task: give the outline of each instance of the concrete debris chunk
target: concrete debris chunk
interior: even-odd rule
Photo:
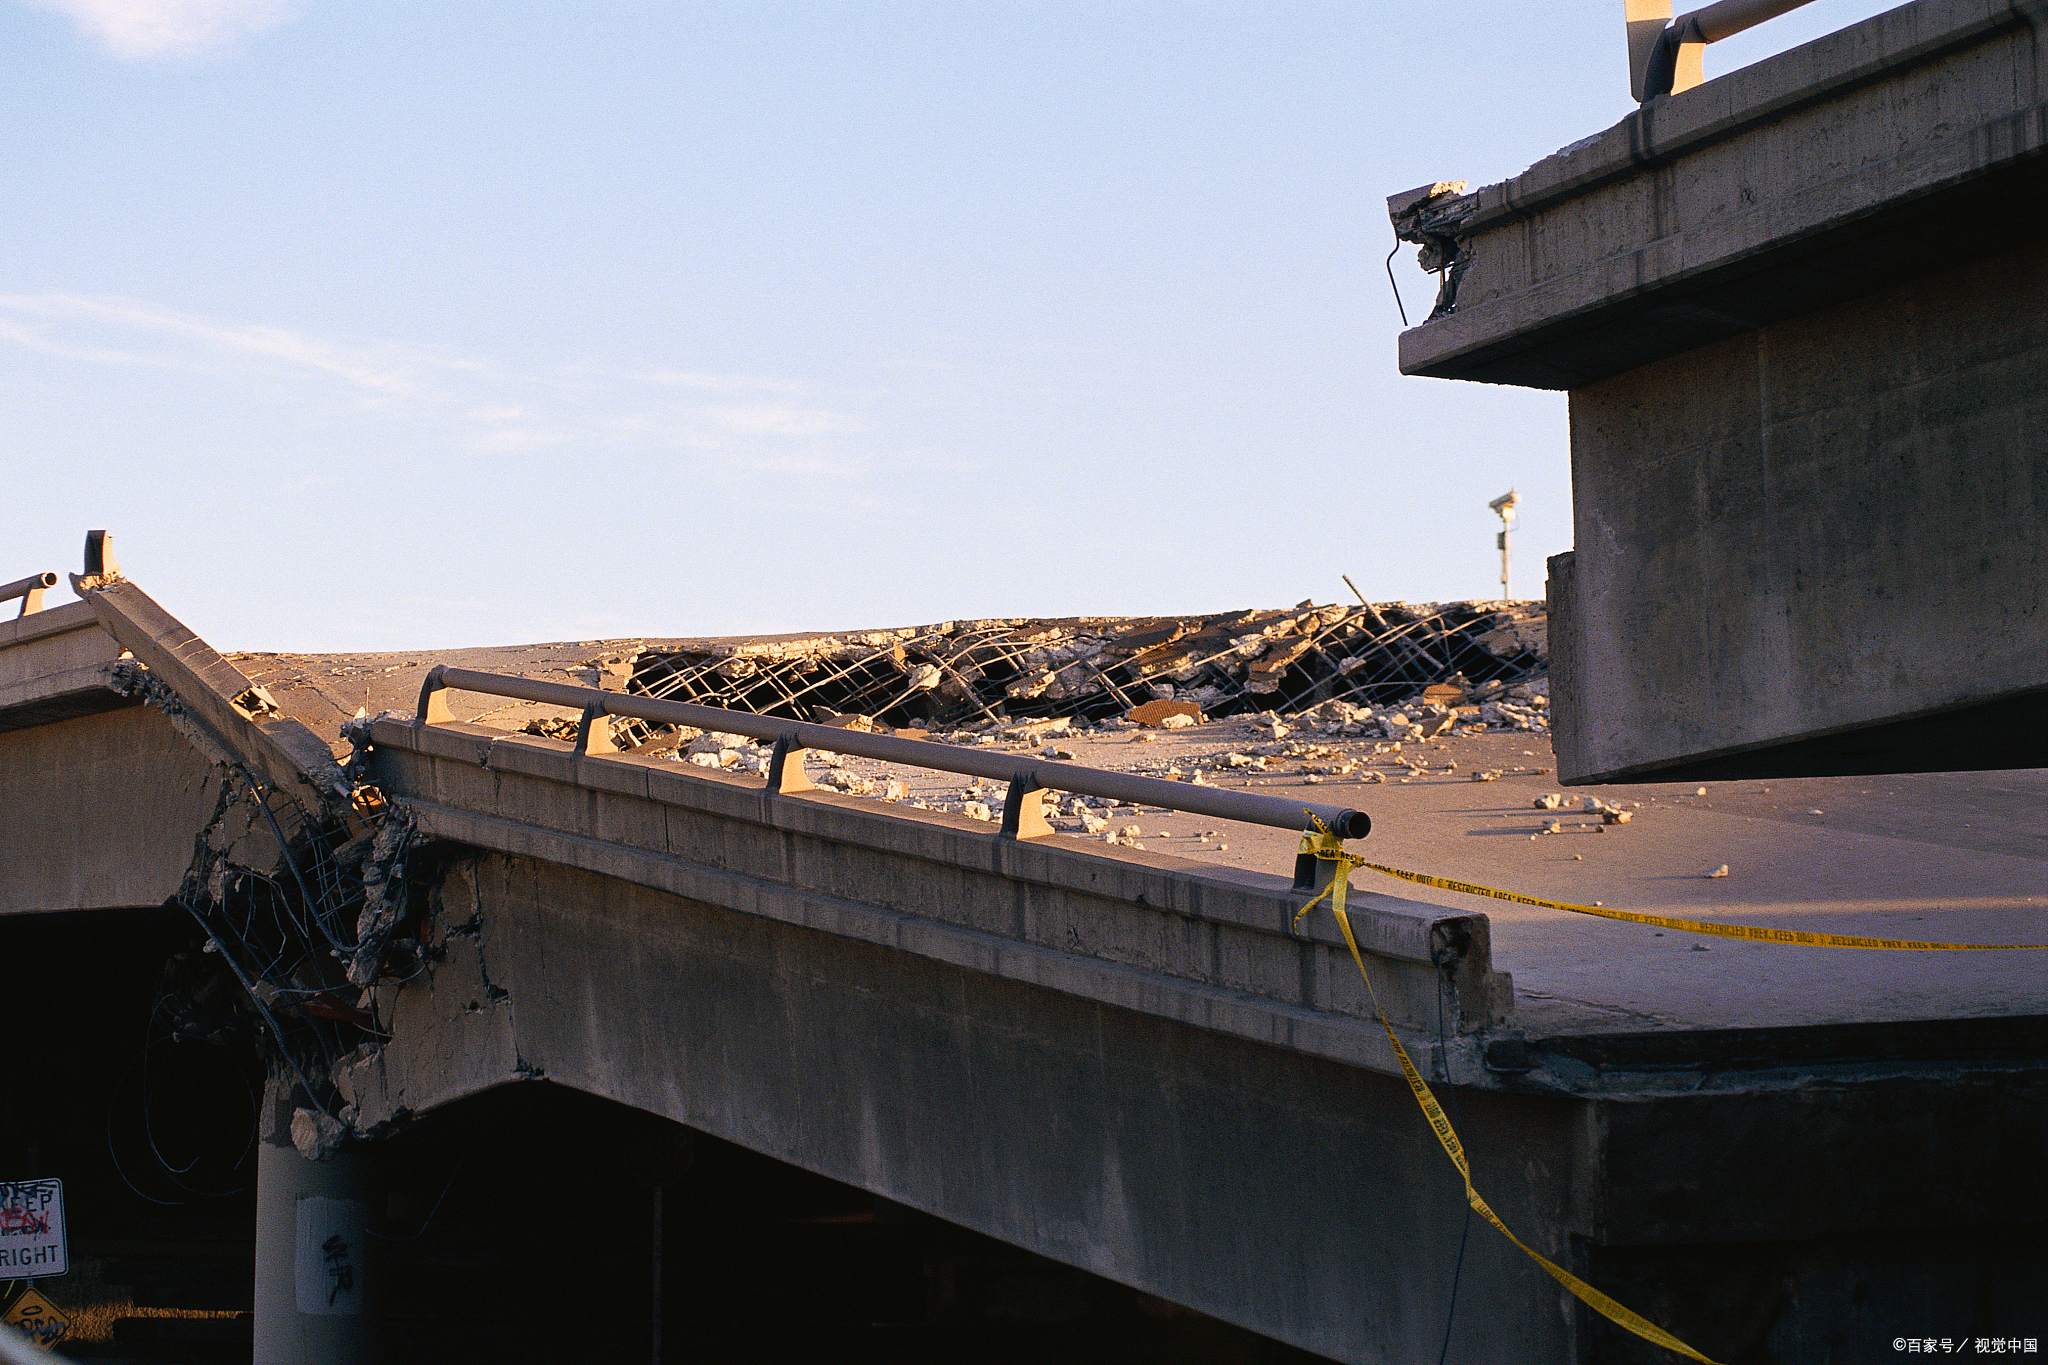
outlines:
[[[858,795],[872,795],[875,790],[875,782],[863,777],[844,767],[831,767],[815,779],[818,785],[849,794]]]
[[[957,728],[1061,717],[1092,723],[1165,703],[1197,724],[1221,716],[1268,712],[1275,720],[1313,710],[1322,724],[1365,726],[1379,707],[1412,699],[1459,705],[1482,696],[1492,708],[1456,718],[1465,723],[1545,729],[1547,644],[1541,603],[1478,601],[1447,604],[1314,605],[1180,617],[954,620],[921,627],[754,641],[712,641],[645,649],[631,660],[626,692],[851,728]],[[636,749],[661,728],[623,717],[615,742]],[[598,670],[603,686],[618,687],[620,665],[607,658]]]
[[[1545,793],[1536,797],[1532,803],[1535,809],[1542,810],[1557,810],[1564,804],[1565,797],[1560,793]]]
[[[1003,728],[998,732],[1002,738],[1018,742],[1035,743],[1069,734],[1074,726],[1070,717],[1059,717],[1023,723]]]
[[[1705,878],[1711,879],[1724,878],[1730,875],[1730,866],[1724,863],[1704,874]]]
[[[1127,711],[1124,718],[1137,724],[1157,728],[1173,728],[1166,723],[1171,719],[1178,718],[1182,726],[1202,723],[1204,718],[1200,707],[1192,702],[1159,699],[1148,702]]]
[[[304,1108],[295,1108],[289,1129],[294,1146],[306,1160],[325,1161],[337,1150],[348,1135],[348,1130],[339,1120],[323,1112]]]

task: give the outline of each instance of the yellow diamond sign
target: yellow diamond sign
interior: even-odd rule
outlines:
[[[0,1320],[13,1326],[43,1345],[48,1346],[60,1341],[67,1335],[70,1323],[50,1301],[33,1288],[29,1288],[17,1299]]]

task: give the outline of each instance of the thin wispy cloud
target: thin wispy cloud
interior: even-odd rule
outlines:
[[[700,407],[693,410],[716,428],[737,434],[762,435],[812,436],[861,431],[861,424],[857,419],[841,414],[770,405]]]
[[[276,26],[296,16],[296,6],[289,0],[35,0],[37,7],[70,17],[81,32],[117,57],[127,60],[157,60],[196,57],[227,47],[239,39]]]
[[[864,467],[844,442],[869,428],[859,415],[826,407],[797,383],[761,376],[720,376],[685,370],[660,371],[675,378],[649,387],[647,371],[577,363],[532,373],[513,373],[478,360],[407,342],[334,338],[302,329],[188,313],[133,298],[51,292],[0,295],[0,344],[100,368],[140,366],[193,375],[299,403],[324,387],[332,397],[428,434],[451,452],[506,456],[579,448],[608,460],[630,459],[632,450],[688,452],[733,474],[844,475]]]
[[[367,392],[394,397],[419,392],[429,371],[479,368],[472,362],[436,355],[421,348],[374,342],[338,342],[271,325],[223,321],[119,297],[46,293],[30,295],[0,295],[0,322],[10,313],[12,326],[42,348],[78,347],[78,343],[46,335],[49,324],[82,331],[96,327],[155,337],[162,341],[197,343],[203,351],[283,362],[288,366],[326,374]],[[46,329],[25,329],[22,319],[44,319]],[[129,355],[133,359],[170,359]]]
[[[53,339],[37,328],[14,321],[0,320],[0,343],[46,355],[89,362],[101,365],[144,365],[155,363],[148,356],[107,347],[76,345]]]
[[[645,375],[646,382],[661,387],[720,392],[777,392],[794,394],[802,391],[802,386],[789,381],[757,376],[715,374],[694,371],[660,370]]]

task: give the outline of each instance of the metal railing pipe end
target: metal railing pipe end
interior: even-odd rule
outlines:
[[[17,615],[25,616],[43,609],[42,592],[57,585],[58,576],[55,572],[45,571],[0,586],[0,602],[18,599],[23,603]]]
[[[1347,809],[1342,812],[1337,821],[1332,822],[1330,832],[1340,839],[1365,838],[1370,834],[1372,823],[1369,815],[1362,811]]]

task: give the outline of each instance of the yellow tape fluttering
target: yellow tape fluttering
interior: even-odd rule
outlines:
[[[1327,899],[1413,1095],[1439,1141],[1461,1175],[1468,1205],[1572,1294],[1609,1319],[1645,1339],[1705,1365],[1716,1363],[1653,1323],[1542,1256],[1519,1239],[1490,1208],[1474,1188],[1464,1149],[1447,1115],[1409,1057],[1381,1007],[1349,921],[1345,904],[1350,870],[1361,865],[1387,871],[1348,854],[1338,837],[1322,831],[1304,834],[1300,852],[1337,864],[1331,884],[1298,911],[1296,921]]]
[[[1716,937],[1764,942],[1863,949],[1926,951],[1999,951],[2048,949],[2048,944],[1988,944],[1914,941],[1702,922],[1542,899],[1368,862],[1345,854],[1347,863],[1413,883],[1477,896]]]

